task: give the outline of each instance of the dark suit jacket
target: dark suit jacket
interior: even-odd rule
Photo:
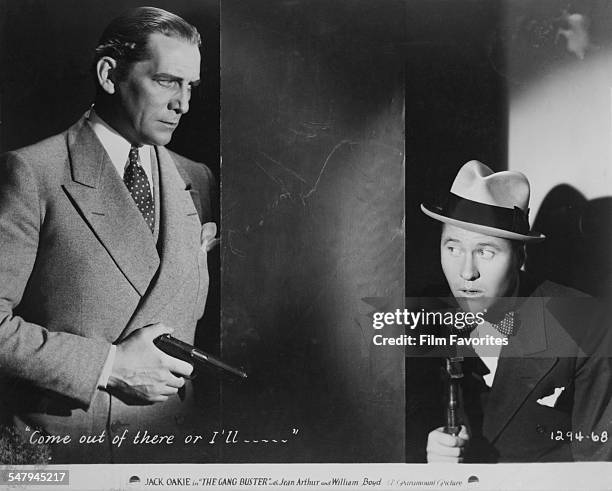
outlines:
[[[4,155],[0,163],[0,375],[3,411],[17,424],[53,434],[71,434],[74,442],[82,434],[99,434],[105,430],[107,441],[127,428],[133,436],[138,430],[177,431],[177,421],[191,421],[181,415],[191,410],[177,397],[166,403],[149,406],[129,406],[95,387],[111,345],[143,326],[161,321],[175,328],[175,337],[193,343],[196,323],[202,314],[208,290],[207,256],[200,248],[201,221],[210,221],[212,177],[207,167],[184,159],[160,147],[155,148],[159,168],[160,232],[157,245],[126,188],[92,130],[82,119],[67,131],[36,144]],[[144,447],[113,449],[109,444],[57,446],[55,461],[94,462],[149,459]],[[165,452],[160,460],[171,460],[176,453]]]
[[[523,276],[521,283],[522,299],[517,316],[520,320],[517,332],[502,349],[492,387],[488,389],[482,377],[488,371],[479,358],[467,357],[464,366],[462,418],[472,435],[466,462],[536,462],[604,459],[608,445],[593,441],[592,435],[599,436],[610,429],[603,416],[612,394],[612,367],[610,355],[610,343],[602,310],[596,301],[581,294],[575,290],[549,282],[534,282]],[[440,380],[440,364],[431,359],[423,359],[422,364],[431,368],[437,366],[424,377],[434,380],[433,390],[443,394],[444,388]],[[436,399],[438,422],[430,422],[426,432],[444,424],[440,400]],[[562,389],[552,408],[547,405],[556,389]],[[584,438],[580,441],[575,436],[581,433]]]

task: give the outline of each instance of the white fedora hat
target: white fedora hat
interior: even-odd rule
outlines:
[[[529,208],[530,187],[526,176],[519,172],[511,171],[494,172],[487,166],[476,160],[472,160],[463,165],[456,176],[446,202],[438,206],[426,206],[421,203],[421,210],[427,215],[439,221],[472,231],[507,239],[534,242],[543,240],[546,236],[530,230],[528,218]]]

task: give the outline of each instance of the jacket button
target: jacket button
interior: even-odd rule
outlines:
[[[546,433],[546,427],[542,425],[537,425],[536,427],[536,431],[541,434]]]

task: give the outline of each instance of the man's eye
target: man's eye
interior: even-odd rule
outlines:
[[[460,250],[458,247],[452,246],[447,246],[447,249],[451,256],[459,256],[460,254]]]
[[[493,258],[495,254],[493,251],[486,249],[479,249],[478,252],[479,256],[485,259],[491,259]]]
[[[176,87],[177,81],[175,80],[170,80],[160,79],[156,81],[159,85],[165,88],[173,88],[175,85]]]

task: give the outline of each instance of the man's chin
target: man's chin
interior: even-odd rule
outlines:
[[[145,142],[145,144],[157,146],[164,146],[168,144],[171,140],[176,126],[171,128],[163,126],[151,128],[148,132],[143,132],[142,138]]]
[[[172,138],[172,133],[168,134],[160,135],[155,135],[155,136],[149,139],[148,143],[149,145],[158,146],[164,146],[168,144],[171,140]]]
[[[466,312],[479,313],[485,313],[490,307],[493,303],[493,299],[484,296],[478,297],[472,297],[458,296],[455,297],[461,309]]]
[[[479,313],[486,314],[487,318],[491,319],[495,319],[502,316],[508,311],[512,309],[515,303],[514,297],[482,297],[472,298],[456,296],[456,300],[462,310],[466,312],[471,312],[475,314]]]

